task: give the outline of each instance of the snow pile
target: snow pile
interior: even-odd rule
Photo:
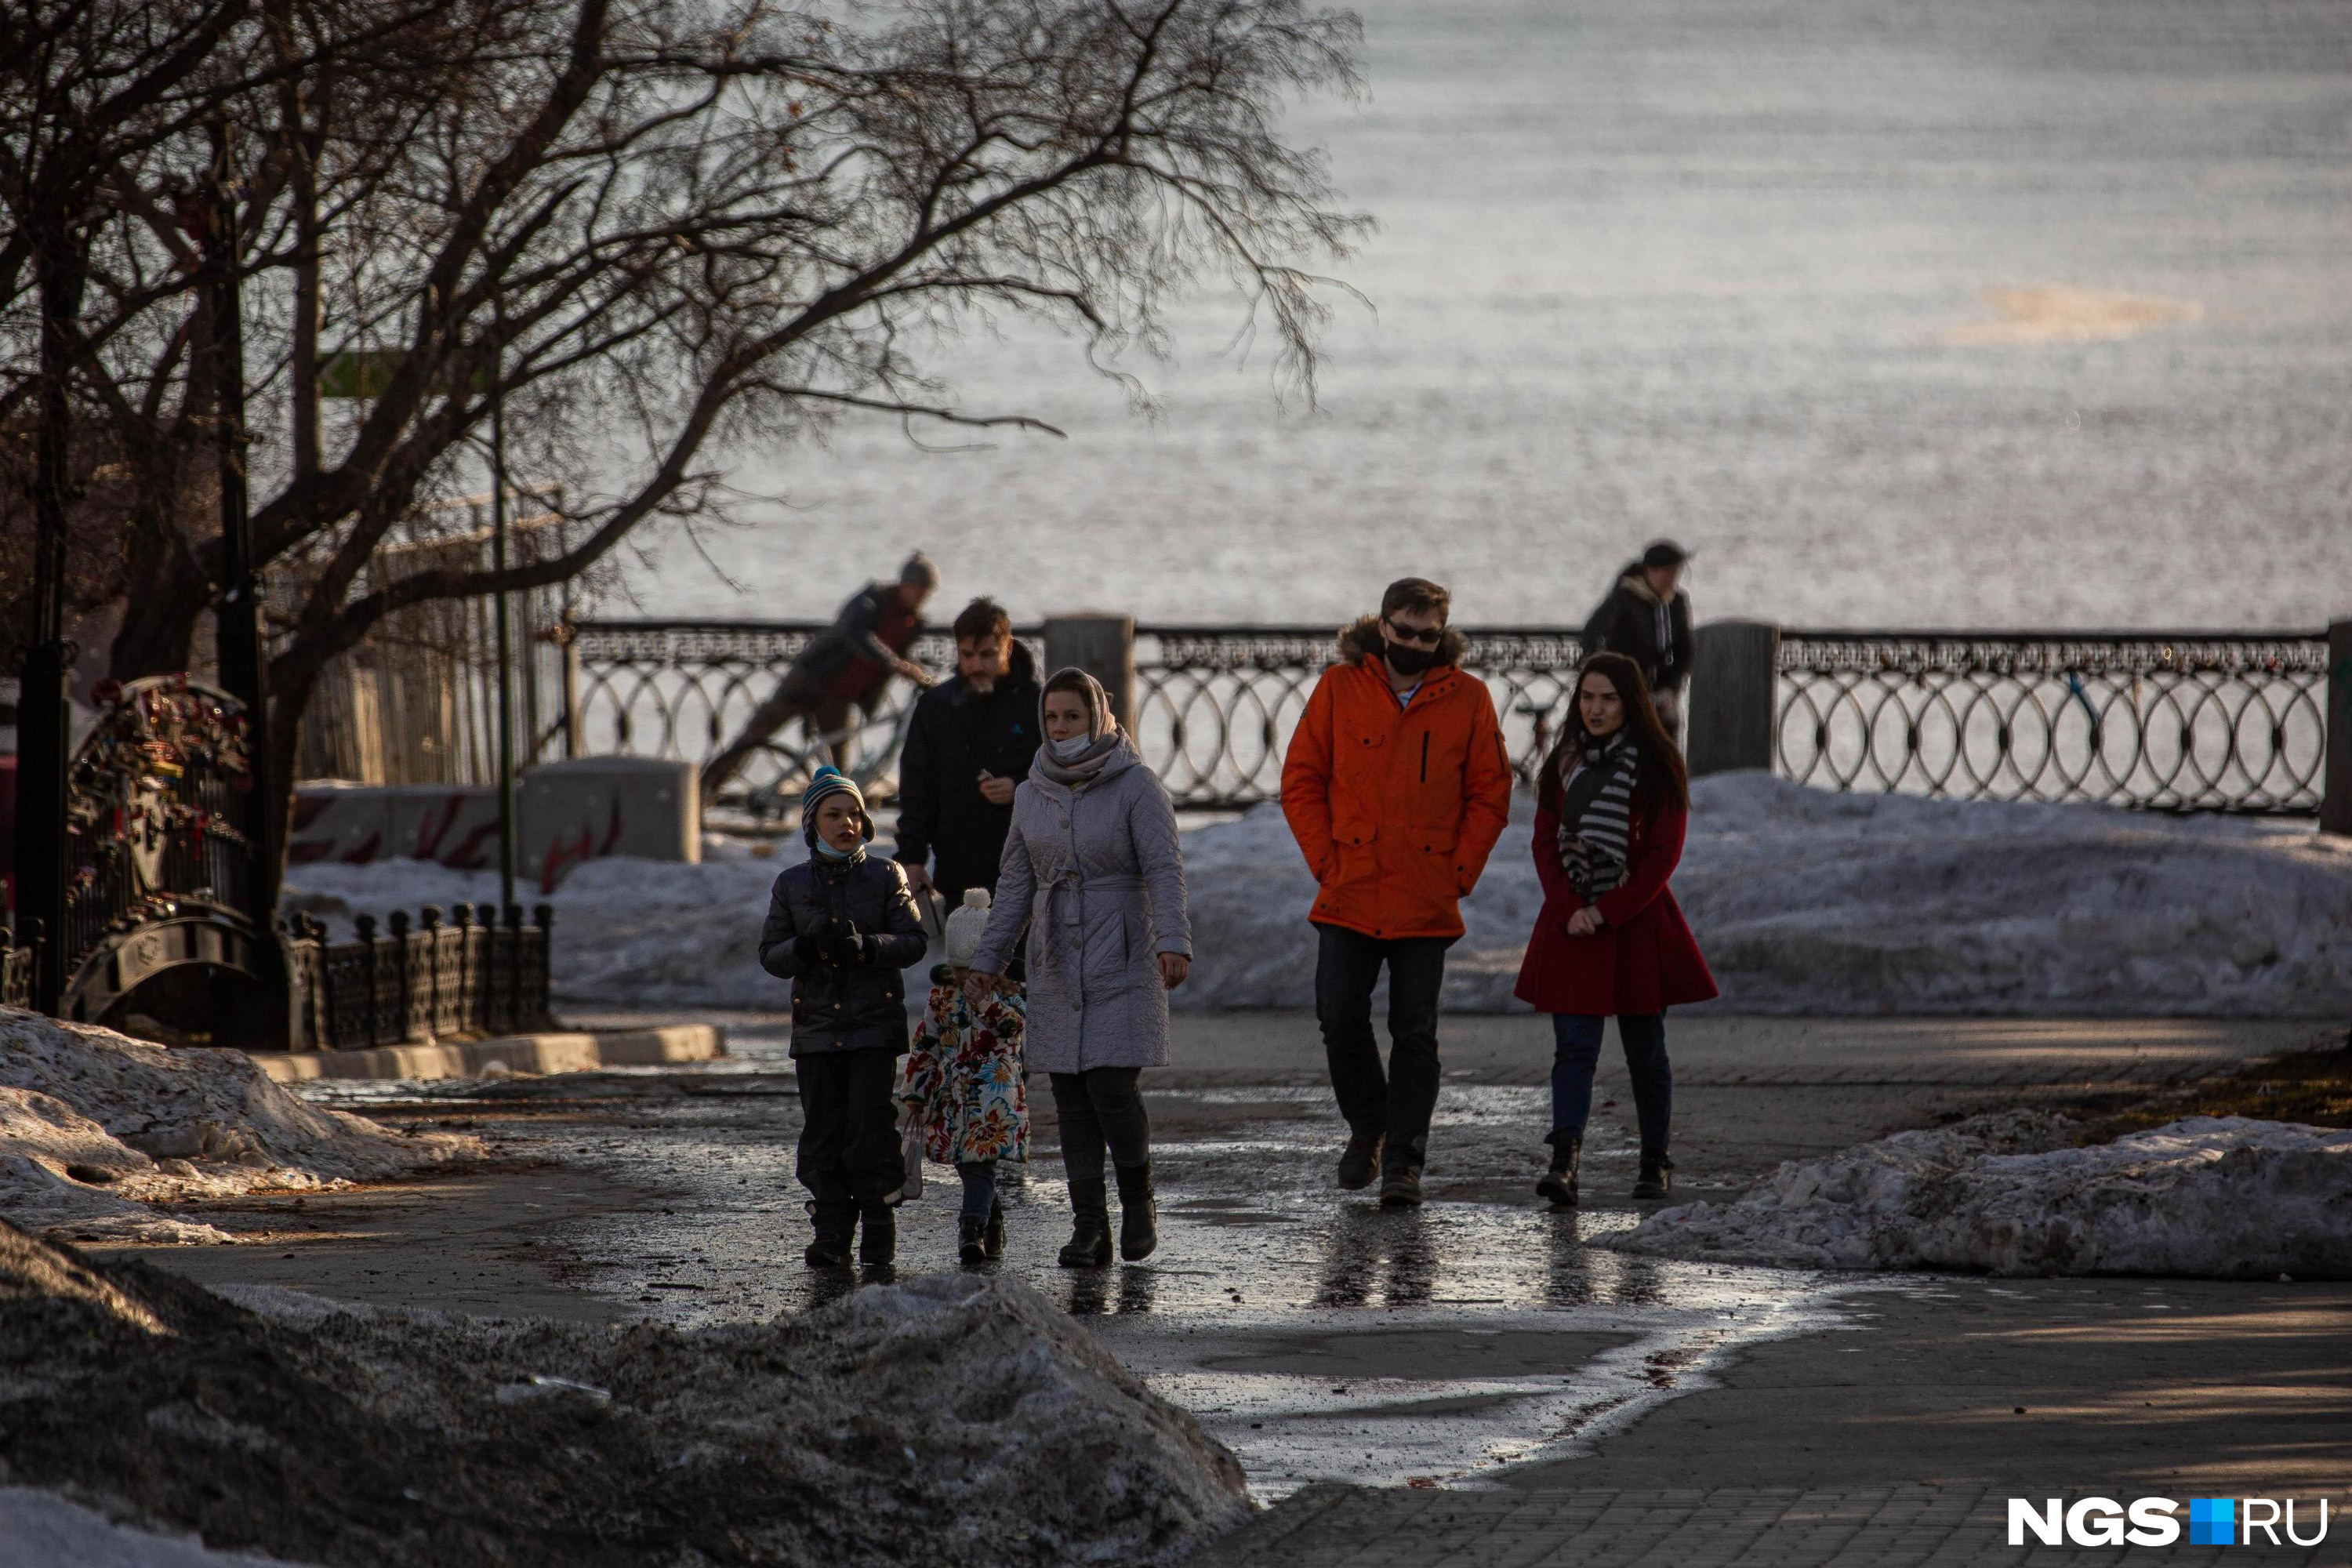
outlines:
[[[2308,823],[2160,816],[2094,806],[1962,802],[1823,792],[1751,772],[1696,781],[1689,836],[1673,886],[1731,1010],[1819,1014],[2213,1015],[2340,1018],[2352,1012],[2352,842],[2320,837]],[[1192,1006],[1311,1006],[1316,939],[1304,919],[1315,889],[1276,805],[1186,837],[1198,960],[1179,1003]],[[1444,1005],[1456,1011],[1505,1011],[1542,899],[1529,853],[1533,804],[1522,796],[1477,888],[1462,907],[1467,933],[1449,953]]]
[[[1822,792],[1753,773],[1698,780],[1688,842],[1674,887],[1732,1009],[1822,1014],[2221,1015],[2340,1017],[2352,1011],[2352,843],[2319,837],[2308,823],[2164,816],[2095,806],[1956,802]],[[728,858],[697,866],[612,858],[584,865],[556,891],[555,989],[565,1000],[769,1009],[784,1007],[789,989],[758,968],[755,942],[774,874],[805,851],[792,838],[769,860]],[[1305,918],[1316,889],[1276,805],[1184,836],[1197,960],[1175,1003],[1194,1007],[1311,1007],[1316,937]],[[1457,1011],[1505,1011],[1541,900],[1529,851],[1533,803],[1523,796],[1480,884],[1463,907],[1467,933],[1449,954],[1444,1005]],[[294,868],[289,901],[346,926],[350,914],[495,899],[495,877],[412,862]]]
[[[1249,1514],[1241,1467],[1183,1412],[1149,1393],[1083,1330],[1021,1283],[954,1274],[859,1289],[835,1305],[767,1324],[688,1331],[342,1310],[306,1297],[239,1305],[136,1263],[92,1268],[75,1255],[0,1226],[0,1362],[13,1370],[0,1394],[0,1471],[145,1528],[200,1532],[210,1544],[298,1560],[430,1563],[446,1568],[577,1561],[584,1542],[599,1563],[668,1568],[681,1563],[970,1565],[1173,1563]]]
[[[0,1212],[18,1225],[88,1239],[194,1243],[233,1240],[217,1227],[157,1212],[157,1206],[272,1192],[297,1192],[402,1174],[480,1153],[479,1141],[450,1135],[398,1133],[347,1113],[310,1105],[268,1079],[246,1055],[233,1050],[171,1049],[100,1028],[0,1009]]]
[[[1816,1160],[1785,1163],[1773,1178],[1731,1203],[1669,1207],[1598,1245],[1666,1258],[1818,1268],[1968,1270],[2007,1275],[2138,1274],[2210,1278],[2352,1277],[2352,1133],[2245,1118],[2190,1118],[2100,1145],[2072,1146],[2076,1125],[2049,1112],[2009,1112],[1892,1136]]]

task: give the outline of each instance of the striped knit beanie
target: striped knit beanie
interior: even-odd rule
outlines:
[[[817,805],[830,795],[846,794],[857,803],[863,825],[863,837],[869,841],[875,837],[875,826],[861,791],[856,782],[832,765],[818,768],[802,795],[801,806],[804,831],[813,837]]]

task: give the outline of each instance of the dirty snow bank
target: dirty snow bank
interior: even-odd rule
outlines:
[[[1755,773],[1698,780],[1687,847],[1674,886],[1733,1010],[1787,1013],[2341,1016],[2352,1011],[2352,844],[2320,837],[2306,822],[2173,817],[2093,806],[1960,802],[1826,793]],[[615,859],[590,862],[556,890],[555,990],[563,1000],[771,1009],[786,1006],[789,989],[760,970],[754,949],[772,880],[803,847],[787,839],[772,861],[732,858],[695,866]],[[1184,836],[1197,959],[1175,1002],[1188,1007],[1311,1007],[1316,938],[1305,917],[1316,889],[1276,805]],[[1479,886],[1463,908],[1467,934],[1450,952],[1444,1005],[1457,1011],[1505,1011],[1541,901],[1529,852],[1533,804],[1523,796]],[[289,900],[345,925],[352,913],[495,899],[495,878],[415,862],[294,868]]]
[[[101,1266],[0,1226],[0,1458],[16,1483],[55,1490],[147,1528],[200,1531],[211,1545],[327,1563],[431,1563],[441,1568],[574,1563],[590,1542],[598,1563],[671,1568],[681,1563],[971,1565],[1164,1563],[1184,1556],[1249,1513],[1240,1466],[1186,1414],[1149,1393],[1083,1330],[1021,1283],[952,1274],[859,1289],[827,1308],[766,1324],[686,1331],[347,1310],[287,1292],[257,1312],[138,1263]]]
[[[26,1227],[58,1231],[77,1239],[197,1243],[234,1240],[218,1227],[158,1212],[161,1206],[269,1192],[298,1192],[403,1174],[482,1152],[478,1140],[443,1134],[401,1134],[346,1113],[310,1105],[267,1079],[247,1057],[232,1050],[170,1049],[94,1026],[66,1023],[16,1010],[0,1010],[0,1214]]]
[[[1785,1163],[1772,1178],[1733,1202],[1669,1207],[1598,1245],[1666,1258],[1818,1268],[1965,1270],[2012,1275],[2138,1274],[2210,1278],[2352,1277],[2352,1132],[2242,1118],[2190,1118],[2103,1144],[2073,1147],[2078,1125],[2047,1111],[1984,1115],[1939,1129],[1903,1132],[1816,1160]]]

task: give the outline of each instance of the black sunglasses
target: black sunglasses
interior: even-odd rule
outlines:
[[[1421,630],[1401,627],[1394,622],[1384,617],[1382,623],[1388,633],[1398,642],[1434,647],[1440,641],[1444,634],[1444,626]]]

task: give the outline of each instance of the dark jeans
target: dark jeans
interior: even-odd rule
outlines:
[[[995,1202],[997,1161],[990,1160],[985,1162],[960,1163],[956,1166],[961,1184],[962,1197],[961,1214],[963,1218],[984,1220],[991,1215]]]
[[[1454,939],[1441,937],[1379,939],[1337,926],[1318,924],[1319,946],[1316,982],[1317,1010],[1336,1099],[1353,1134],[1387,1136],[1384,1163],[1391,1167],[1423,1165],[1440,1080],[1436,1025],[1445,952]],[[1388,966],[1391,993],[1388,1017],[1391,1048],[1385,1073],[1372,1024],[1371,998],[1383,963]]]
[[[797,1175],[820,1202],[878,1201],[904,1185],[905,1171],[894,1099],[898,1051],[888,1046],[813,1053],[797,1058],[794,1063],[804,1123],[797,1151]]]
[[[1058,1116],[1065,1173],[1071,1182],[1105,1180],[1104,1159],[1106,1145],[1114,1163],[1129,1167],[1149,1163],[1150,1132],[1148,1114],[1139,1090],[1139,1068],[1106,1067],[1074,1074],[1054,1073],[1048,1075]]]
[[[1663,1152],[1670,1148],[1671,1072],[1664,1045],[1664,1014],[1617,1016],[1636,1110],[1642,1149]],[[1551,1077],[1554,1131],[1551,1142],[1582,1137],[1589,1119],[1592,1084],[1602,1040],[1605,1019],[1601,1016],[1552,1014],[1557,1052]]]

